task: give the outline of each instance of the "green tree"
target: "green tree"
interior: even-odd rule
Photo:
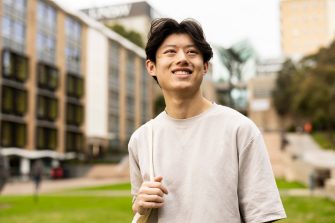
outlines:
[[[278,75],[276,82],[276,86],[273,92],[273,100],[274,106],[278,114],[283,117],[291,113],[292,112],[291,107],[291,102],[292,98],[295,93],[294,88],[296,87],[293,85],[294,81],[294,75],[297,74],[297,69],[294,63],[290,60],[286,60],[284,63],[282,68]]]
[[[142,48],[144,48],[144,44],[141,36],[138,32],[131,30],[126,30],[125,27],[119,24],[109,25],[108,27],[119,34],[132,42]]]
[[[218,47],[220,58],[222,63],[227,69],[229,74],[228,83],[228,87],[227,91],[228,97],[227,104],[231,107],[235,108],[235,103],[232,96],[232,92],[235,87],[235,84],[241,82],[243,77],[244,71],[245,66],[250,59],[254,58],[256,54],[250,43],[246,40],[239,42],[228,48]]]

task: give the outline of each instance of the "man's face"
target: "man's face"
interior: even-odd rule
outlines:
[[[208,63],[204,63],[202,54],[201,53],[194,44],[193,40],[186,34],[170,34],[158,49],[156,53],[156,64],[148,60],[147,63],[147,68],[150,75],[157,76],[158,81],[163,91],[167,91],[176,92],[181,91],[186,94],[189,93],[191,94],[199,90],[203,77],[207,71],[208,67]]]

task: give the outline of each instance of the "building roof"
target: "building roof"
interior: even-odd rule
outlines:
[[[61,4],[54,1],[48,0],[47,1],[49,2],[59,9],[67,14],[76,18],[86,25],[90,28],[94,29],[100,32],[108,38],[118,43],[122,46],[132,51],[142,58],[145,58],[146,56],[144,49],[143,49],[130,41],[117,33],[110,29],[100,22],[97,21],[91,18],[84,13],[80,11],[76,11],[72,10]]]

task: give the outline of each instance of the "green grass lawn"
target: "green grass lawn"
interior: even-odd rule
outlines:
[[[302,197],[286,196],[282,196],[282,199],[288,218],[279,222],[286,223],[335,223],[335,203],[329,200],[324,198],[310,197]]]
[[[92,187],[84,187],[75,189],[73,190],[82,191],[94,191],[111,190],[129,190],[130,192],[131,187],[130,183],[123,183],[121,184],[107,185]]]
[[[129,223],[133,216],[131,209],[131,196],[125,196],[121,197],[115,196],[82,196],[42,195],[36,204],[32,196],[0,196],[0,222],[9,223],[101,223],[109,222],[114,223]],[[325,198],[313,197],[296,197],[283,195],[282,199],[288,218],[279,222],[288,223],[335,223],[335,203]],[[92,191],[111,190],[129,190],[130,184],[120,184],[116,185],[109,185],[97,187],[80,188],[77,190],[88,190]],[[277,179],[277,184],[280,189],[304,188],[304,186],[296,182],[290,183],[281,179]]]
[[[276,179],[276,181],[278,189],[289,189],[306,188],[306,186],[298,182],[289,182],[282,179]]]
[[[331,141],[329,138],[329,133],[323,132],[315,132],[311,134],[313,138],[321,147],[321,148],[329,150],[335,150],[335,146]],[[332,135],[332,137],[335,137],[335,132],[333,132]]]
[[[108,222],[115,223],[130,223],[133,215],[131,209],[131,197],[98,197],[62,196],[41,196],[36,204],[32,196],[6,196],[4,197],[0,197],[0,222],[3,223],[81,223],[104,223]]]

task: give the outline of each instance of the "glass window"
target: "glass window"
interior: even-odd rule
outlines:
[[[50,119],[55,120],[57,117],[57,100],[55,99],[51,99],[49,103],[49,115]]]
[[[1,145],[6,147],[11,146],[11,144],[13,140],[12,129],[12,125],[8,122],[6,122],[2,121],[1,126]]]
[[[27,59],[22,57],[18,57],[16,58],[17,66],[17,78],[18,80],[23,81],[27,79],[28,67]]]
[[[84,81],[82,79],[78,79],[77,82],[77,95],[80,97],[82,97],[84,93]]]
[[[57,130],[52,128],[37,127],[37,148],[40,149],[44,150],[47,149],[55,150],[57,146]]]
[[[38,21],[44,21],[45,17],[45,11],[46,13],[45,6],[44,2],[40,1],[38,1],[38,6],[37,11],[38,9],[38,16],[37,14]]]
[[[48,6],[47,11],[47,22],[51,27],[55,27],[56,21],[56,12],[54,8],[50,6]]]
[[[54,69],[50,69],[48,73],[49,73],[49,82],[48,80],[50,88],[55,89],[57,89],[58,85],[58,71]]]
[[[3,75],[9,77],[13,75],[13,67],[14,69],[13,63],[13,59],[11,58],[13,58],[10,52],[8,51],[4,51],[3,56]]]
[[[21,124],[18,124],[16,130],[16,146],[19,147],[24,147],[26,143],[26,126]]]
[[[48,37],[46,40],[46,45],[47,49],[50,53],[54,53],[55,49],[55,39],[52,37]]]
[[[39,96],[38,95],[37,110],[37,114],[38,118],[42,118],[46,116],[46,102],[44,98],[45,97]]]
[[[13,100],[14,102],[13,92],[11,88],[7,87],[4,86],[2,89],[2,110],[5,114],[6,113],[13,111]]]
[[[37,43],[37,47],[38,51],[40,51],[44,50],[45,43],[43,42],[45,42],[45,38],[44,34],[39,33],[38,32],[36,41]]]
[[[54,149],[56,149],[57,145],[57,131],[53,129],[53,131],[52,129],[49,133],[49,142],[48,147]]]
[[[38,66],[38,85],[39,87],[43,87],[47,85],[47,75],[46,71],[45,66],[44,66],[40,64]]]
[[[3,21],[2,26],[2,33],[4,37],[10,38],[11,36],[11,22],[10,18],[9,18],[6,16],[4,16],[2,20]]]
[[[15,4],[16,2],[15,6],[16,10],[20,11],[24,11],[25,7],[25,0],[15,0]]]
[[[22,23],[18,21],[17,20],[14,24],[14,40],[19,43],[24,44],[25,36],[25,29],[23,23]]]
[[[37,140],[36,145],[38,149],[41,148],[43,148],[44,144],[44,140],[45,138],[43,128],[38,127],[37,130],[37,134],[36,138]]]
[[[26,143],[26,125],[24,124],[15,123],[15,122],[2,121],[1,124],[1,145],[7,147],[24,147]]]
[[[22,91],[18,91],[16,97],[16,109],[18,114],[24,114],[27,110],[27,93]]]

